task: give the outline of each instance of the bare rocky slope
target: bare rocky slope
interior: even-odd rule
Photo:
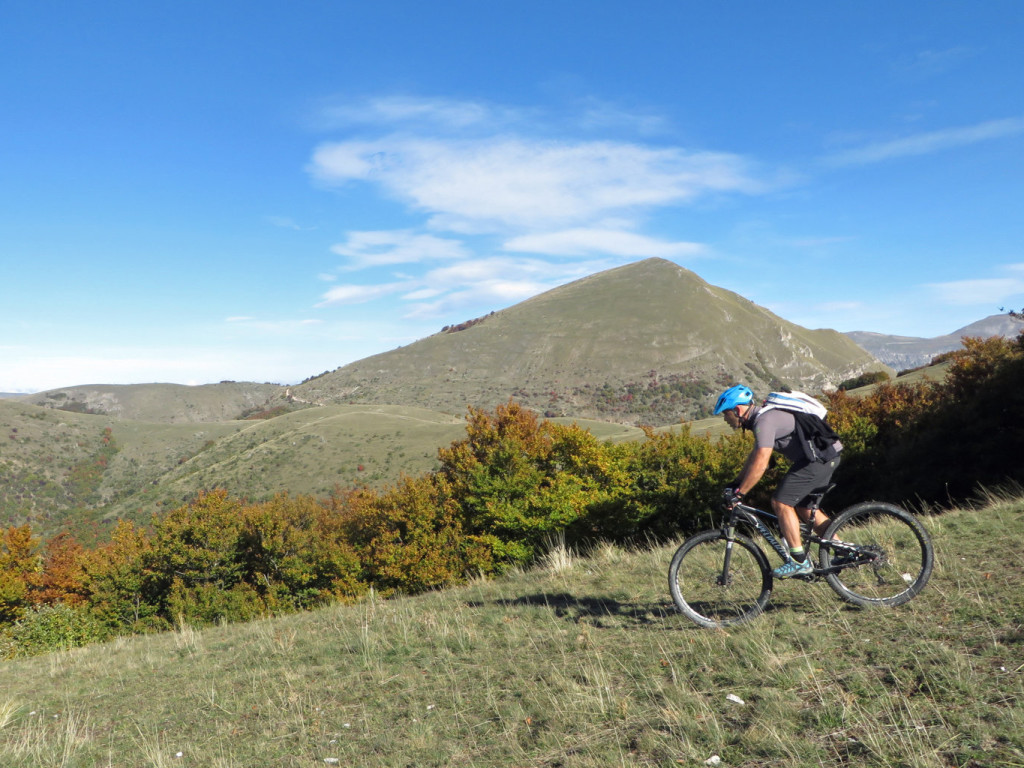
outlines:
[[[862,331],[850,332],[846,335],[885,364],[900,370],[926,365],[937,355],[962,348],[963,337],[975,337],[988,338],[993,336],[1014,337],[1024,330],[1024,322],[1007,315],[993,315],[943,336],[928,338],[896,336]]]

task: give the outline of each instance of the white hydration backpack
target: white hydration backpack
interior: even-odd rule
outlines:
[[[773,408],[800,413],[806,413],[816,416],[820,419],[825,420],[827,413],[826,407],[816,399],[802,392],[794,391],[790,392],[773,392],[768,395],[762,407],[762,411],[769,410]]]
[[[835,447],[839,437],[825,420],[827,413],[826,407],[816,399],[804,393],[803,392],[773,392],[768,395],[761,409],[761,413],[771,409],[783,410],[793,414],[795,421],[795,438],[799,441],[808,460],[814,462],[829,462],[840,454]]]

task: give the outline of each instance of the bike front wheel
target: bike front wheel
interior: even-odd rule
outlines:
[[[772,588],[772,575],[770,565],[762,550],[746,536],[735,534],[730,542],[720,530],[710,530],[695,535],[685,541],[674,554],[669,571],[669,587],[675,605],[683,614],[702,627],[715,628],[737,624],[751,619],[762,613],[770,597]]]
[[[838,540],[833,546],[820,546],[819,567],[836,571],[825,575],[827,583],[843,600],[859,606],[895,606],[907,602],[919,593],[928,582],[934,565],[934,550],[928,533],[914,516],[897,506],[879,502],[865,502],[849,508],[835,518],[823,537],[825,541]]]

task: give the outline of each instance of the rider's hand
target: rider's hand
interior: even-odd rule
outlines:
[[[743,497],[743,494],[733,487],[726,487],[722,493],[722,500],[724,505],[727,509],[731,509],[741,502]]]

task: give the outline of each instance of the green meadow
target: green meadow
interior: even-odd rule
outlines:
[[[908,768],[1005,768],[1024,765],[1024,566],[1017,543],[1024,538],[1024,498],[992,496],[976,506],[922,517],[936,545],[937,566],[927,589],[909,604],[892,610],[861,610],[843,604],[824,583],[778,583],[768,612],[752,623],[727,631],[700,630],[674,611],[665,582],[672,546],[628,550],[605,544],[587,552],[569,552],[556,544],[534,569],[414,597],[368,598],[358,604],[199,630],[182,623],[170,632],[7,662],[0,666],[0,764],[6,768],[188,766],[626,766],[904,766]]]

